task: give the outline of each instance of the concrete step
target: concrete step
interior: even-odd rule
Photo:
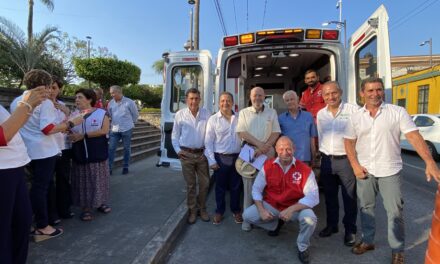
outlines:
[[[145,142],[153,140],[157,140],[161,138],[161,134],[158,132],[152,132],[154,133],[149,133],[142,136],[140,136],[132,137],[131,143],[134,144]]]
[[[150,148],[141,150],[136,152],[132,152],[131,155],[131,163],[145,158],[151,155],[155,155],[160,148],[159,144],[158,146],[157,146]],[[114,163],[114,167],[122,167],[123,163],[123,157],[121,156],[117,157],[116,156]]]
[[[136,130],[133,130],[132,136],[143,135],[147,133],[156,132],[160,132],[160,130],[152,126],[148,127],[144,127]]]
[[[146,149],[158,146],[160,145],[160,139],[155,139],[157,140],[152,140],[135,144],[131,144],[131,153],[139,151],[143,149]],[[115,157],[118,157],[123,155],[123,150],[124,152],[123,146],[119,146],[116,150]]]

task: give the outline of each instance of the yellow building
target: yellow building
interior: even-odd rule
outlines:
[[[410,114],[424,113],[435,114],[440,114],[440,65],[437,65],[429,68],[410,73],[397,77],[393,78],[393,86],[392,90],[393,94],[393,103],[400,106],[405,107]]]

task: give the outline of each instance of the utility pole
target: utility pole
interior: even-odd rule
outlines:
[[[195,8],[194,17],[195,15],[194,22],[194,48],[195,50],[199,50],[199,16],[200,0],[195,0]]]
[[[86,36],[87,42],[87,58],[90,59],[90,53],[91,45],[91,41],[92,37],[90,36]],[[91,83],[89,79],[88,84],[90,90],[91,87]]]

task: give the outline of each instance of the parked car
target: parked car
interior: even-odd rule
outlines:
[[[430,152],[434,159],[439,160],[440,158],[439,154],[440,152],[440,115],[438,114],[435,115],[431,114],[415,114],[417,115],[412,115],[412,117],[421,134],[428,146]],[[401,138],[401,142],[400,144],[402,149],[408,150],[415,151],[412,145],[407,141],[406,137],[402,133]]]

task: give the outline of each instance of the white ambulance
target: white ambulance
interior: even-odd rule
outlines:
[[[294,28],[259,31],[225,37],[217,56],[217,64],[213,64],[210,52],[205,50],[174,52],[162,54],[165,61],[163,95],[161,106],[161,129],[162,135],[158,166],[168,166],[179,169],[180,164],[171,143],[171,136],[175,113],[185,107],[185,91],[190,88],[197,88],[201,93],[201,106],[213,112],[218,111],[218,97],[221,92],[228,91],[234,95],[234,110],[238,111],[248,106],[250,89],[256,86],[264,88],[266,95],[266,104],[280,113],[287,110],[281,96],[286,90],[295,90],[299,96],[305,88],[304,74],[307,69],[317,70],[321,80],[337,80],[344,91],[343,100],[353,103],[362,104],[359,95],[360,84],[363,79],[374,76],[383,78],[386,89],[386,100],[391,102],[391,74],[388,23],[388,13],[382,4],[350,38],[345,49],[339,29]]]

